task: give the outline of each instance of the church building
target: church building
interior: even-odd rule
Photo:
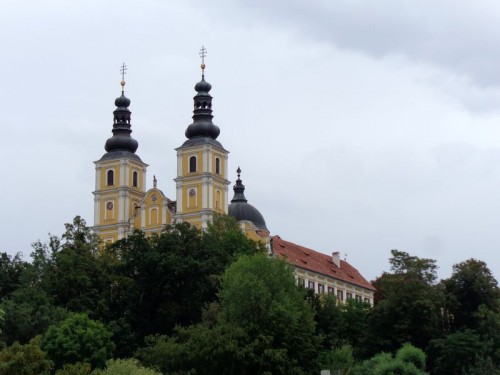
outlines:
[[[205,79],[205,69],[204,58],[207,51],[202,47],[201,79],[195,86],[193,121],[185,131],[185,140],[176,150],[177,161],[176,192],[175,200],[168,198],[157,186],[157,181],[154,175],[152,188],[146,189],[147,164],[137,155],[138,143],[132,136],[130,101],[125,95],[125,65],[122,66],[121,94],[115,101],[112,135],[105,143],[105,153],[95,164],[94,219],[94,230],[104,243],[112,243],[127,236],[133,229],[139,229],[147,233],[159,233],[165,225],[185,221],[202,229],[206,228],[215,213],[226,214],[236,218],[243,232],[251,239],[264,242],[271,255],[283,258],[294,267],[297,282],[320,293],[333,293],[341,302],[352,297],[373,304],[374,288],[358,271],[344,260],[340,260],[338,251],[329,256],[284,240],[277,236],[271,236],[262,214],[247,201],[239,167],[236,172],[237,176],[233,197],[229,200],[228,152],[217,139],[220,133],[220,128],[213,123],[211,85]]]

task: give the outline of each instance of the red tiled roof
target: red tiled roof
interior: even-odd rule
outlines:
[[[340,260],[340,268],[332,260],[332,256],[327,255],[316,251],[284,240],[277,236],[273,236],[271,241],[273,254],[283,258],[289,263],[297,267],[315,272],[365,288],[375,291],[375,289],[357,270],[344,260]]]

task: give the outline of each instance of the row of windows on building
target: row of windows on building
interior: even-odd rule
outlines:
[[[189,173],[193,173],[197,171],[197,160],[196,156],[191,156],[189,160]],[[113,186],[114,184],[114,170],[108,170],[106,175],[107,181],[107,186]],[[132,177],[132,186],[134,187],[138,187],[138,172],[134,170]],[[220,174],[220,158],[216,158],[215,163],[215,172],[216,174]]]
[[[317,290],[316,287],[316,283],[311,280],[307,280],[307,288],[314,290],[317,294],[326,294],[324,293],[335,295],[338,300],[344,301],[344,291],[337,288],[337,292],[335,294],[335,288],[331,286],[326,286],[320,283],[317,283]],[[369,303],[370,303],[370,299],[365,297],[364,299],[361,295],[355,294],[353,297],[353,293],[346,291],[345,296],[345,300],[354,299],[359,302],[363,301]],[[297,280],[298,284],[306,287],[306,279],[299,277]]]
[[[191,173],[195,173],[197,170],[197,157],[195,156],[191,156],[189,159],[189,172]],[[215,172],[216,174],[220,174],[220,164],[221,166],[220,158],[216,158],[215,161]]]
[[[108,170],[106,176],[106,185],[108,186],[112,186],[116,183],[114,183],[115,178],[114,174],[114,170]],[[132,186],[134,187],[138,187],[138,172],[136,171],[134,171],[132,175]]]

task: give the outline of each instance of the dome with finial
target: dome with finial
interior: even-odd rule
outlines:
[[[203,74],[202,79],[202,80],[197,83],[194,88],[195,88],[195,91],[199,93],[209,93],[212,87],[210,83],[206,82]]]
[[[257,208],[249,204],[244,194],[245,188],[240,178],[241,170],[238,166],[237,173],[238,179],[237,177],[236,183],[233,188],[234,192],[234,196],[231,202],[228,206],[228,215],[234,217],[238,221],[248,221],[254,224],[258,229],[262,229],[268,231],[264,218]]]
[[[116,108],[113,113],[114,118],[112,131],[113,135],[105,142],[105,149],[107,152],[102,159],[110,159],[127,155],[139,160],[140,159],[135,153],[138,147],[138,142],[131,137],[131,112],[128,108],[130,104],[130,100],[125,96],[124,91],[125,82],[123,77],[121,83],[122,88],[121,95],[115,101]],[[126,68],[124,64],[122,67],[122,76]]]
[[[115,102],[115,106],[119,108],[127,108],[129,107],[131,102],[129,101],[131,100],[126,97],[125,98],[124,91],[125,82],[123,79],[121,82],[122,88],[122,92],[121,96],[116,99]]]
[[[200,53],[202,60],[201,68],[202,70],[202,79],[195,86],[196,95],[192,98],[194,99],[193,122],[188,127],[185,132],[187,139],[186,144],[198,143],[196,139],[201,138],[205,139],[206,142],[211,143],[216,140],[220,133],[220,129],[212,121],[213,117],[212,112],[212,97],[209,93],[212,87],[205,79],[205,67],[204,58],[206,55],[206,50],[203,46]],[[189,142],[189,140],[194,140],[193,142]],[[221,147],[219,143],[215,143]]]

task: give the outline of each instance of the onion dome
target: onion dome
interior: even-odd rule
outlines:
[[[196,84],[194,88],[197,93],[192,100],[194,100],[193,123],[189,125],[185,132],[186,137],[190,140],[199,137],[207,137],[214,140],[220,135],[220,129],[212,121],[213,116],[212,113],[212,97],[209,93],[212,87],[210,83],[206,82],[204,73],[205,69],[205,62],[206,50],[203,45],[199,53],[202,60],[201,68],[202,72],[202,80]]]
[[[114,135],[106,141],[105,149],[108,153],[118,151],[125,151],[134,154],[138,147],[138,142],[131,137],[131,112],[128,108],[130,104],[130,100],[124,94],[125,81],[122,79],[121,83],[122,89],[121,96],[115,100],[116,109],[113,113],[114,117],[112,133]]]
[[[238,166],[237,173],[238,177],[235,184],[233,188],[234,192],[234,196],[231,202],[228,206],[228,214],[233,217],[238,221],[249,221],[253,223],[257,228],[262,229],[268,231],[265,221],[261,213],[253,206],[249,204],[244,194],[245,187],[242,182],[240,178],[241,169]]]
[[[195,85],[195,89],[197,92],[193,99],[194,100],[193,123],[189,125],[186,130],[185,134],[188,139],[192,139],[198,137],[208,137],[215,140],[220,135],[220,128],[211,122],[213,117],[212,112],[212,97],[209,93],[211,89],[211,84],[205,81],[203,74],[201,81]]]

